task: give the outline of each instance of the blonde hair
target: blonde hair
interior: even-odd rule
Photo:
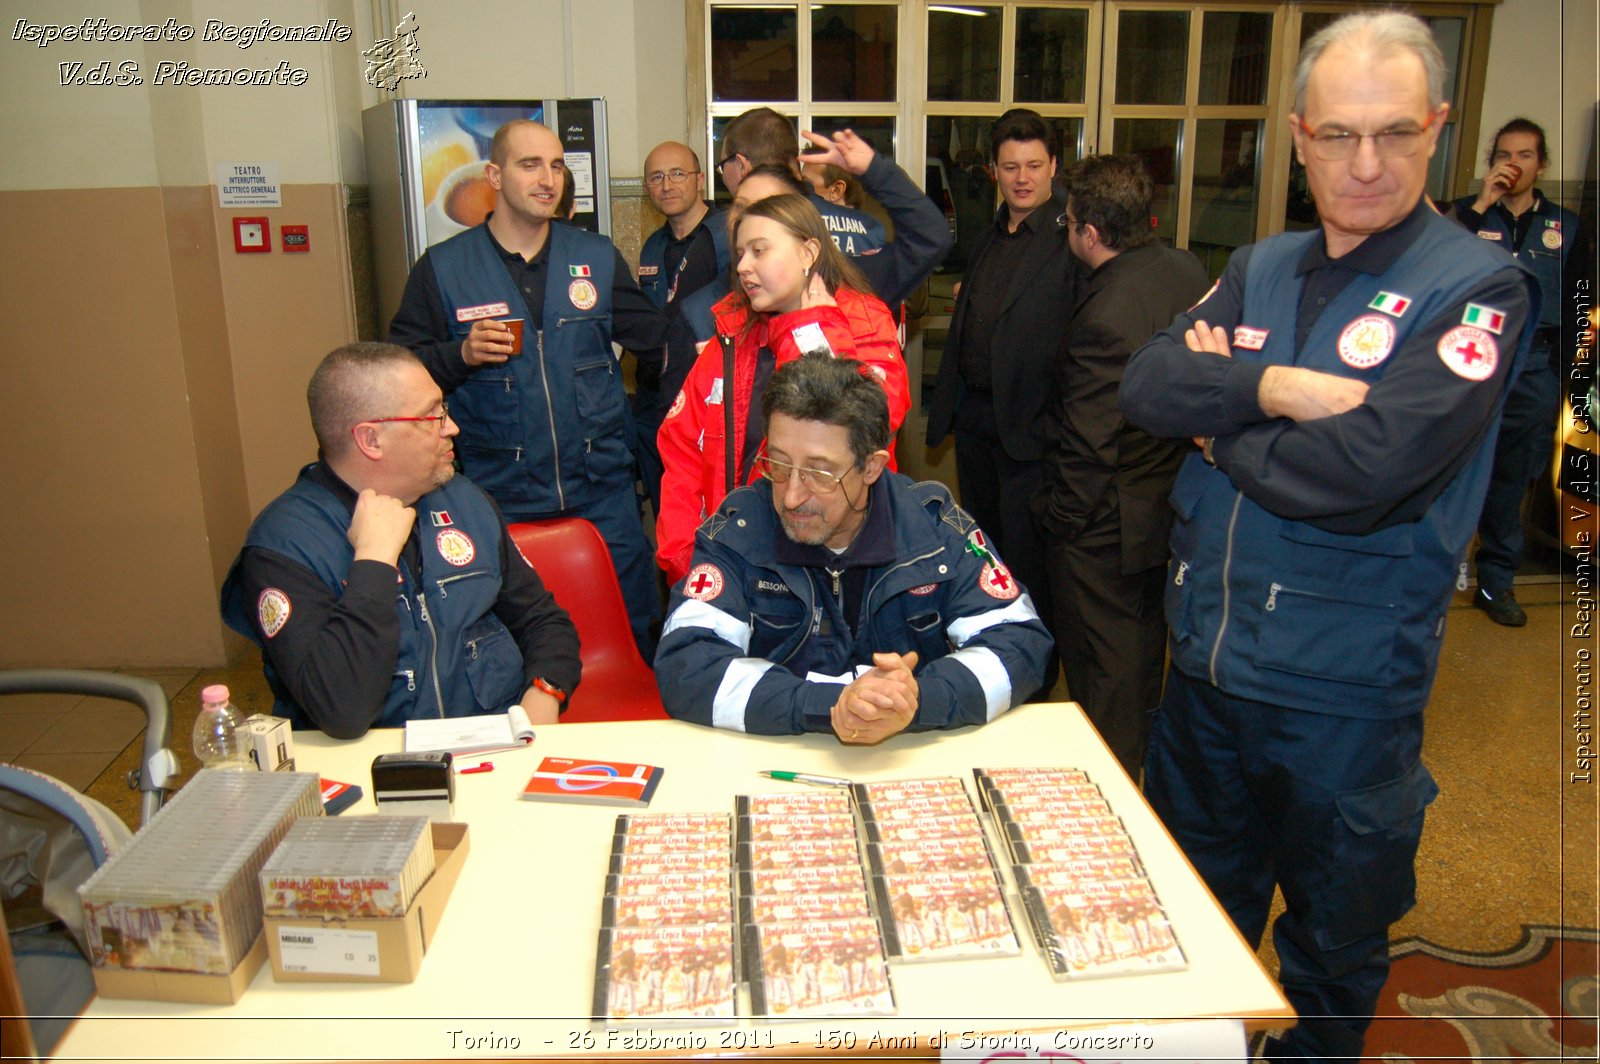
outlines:
[[[800,242],[814,241],[819,247],[818,256],[812,271],[822,279],[830,294],[836,294],[841,287],[865,293],[873,292],[870,283],[859,269],[835,244],[818,210],[806,197],[796,194],[782,194],[755,201],[743,209],[734,232],[734,241],[737,245],[738,229],[751,217],[765,218],[777,223]],[[747,330],[754,321],[755,313],[749,304],[748,295],[741,286],[735,285],[732,292],[737,305],[747,312]]]

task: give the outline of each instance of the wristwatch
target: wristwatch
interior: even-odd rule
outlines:
[[[535,677],[532,682],[532,686],[555,700],[559,706],[565,703],[567,696],[565,691],[542,677]]]

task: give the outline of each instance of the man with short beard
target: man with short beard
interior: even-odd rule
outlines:
[[[900,732],[985,723],[1021,702],[1038,687],[1052,640],[1029,599],[971,520],[938,483],[920,483],[888,471],[889,407],[883,387],[853,361],[810,353],[776,369],[762,397],[768,439],[756,466],[763,479],[729,494],[699,529],[687,577],[676,586],[655,663],[664,705],[673,717],[759,735],[830,731],[846,744],[876,744]]]
[[[356,343],[331,351],[312,376],[307,395],[320,460],[303,468],[295,484],[258,515],[221,589],[224,621],[260,647],[277,715],[337,738],[358,738],[372,727],[396,727],[411,719],[503,712],[515,702],[537,723],[553,723],[581,674],[575,626],[511,542],[499,510],[485,492],[453,470],[454,442],[459,431],[438,387],[411,351],[390,344]]]

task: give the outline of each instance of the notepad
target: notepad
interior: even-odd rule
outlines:
[[[450,752],[454,754],[470,754],[517,748],[529,745],[534,741],[535,733],[524,708],[515,704],[504,714],[410,720],[405,724],[405,752]]]

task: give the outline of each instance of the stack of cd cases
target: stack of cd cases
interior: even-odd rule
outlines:
[[[315,773],[201,771],[131,840],[79,887],[93,965],[226,975],[247,955],[264,926],[259,871],[297,818],[322,816],[319,779]]]
[[[974,769],[978,789],[1010,851],[1014,876],[1042,954],[1056,980],[1180,970],[1188,965],[1163,906],[1152,888],[1131,838],[1096,784],[1081,770],[1066,768]]]
[[[373,816],[298,820],[261,870],[260,879],[265,915],[275,917],[360,918],[404,917],[415,897],[434,872],[434,853],[429,819],[423,816]]]

